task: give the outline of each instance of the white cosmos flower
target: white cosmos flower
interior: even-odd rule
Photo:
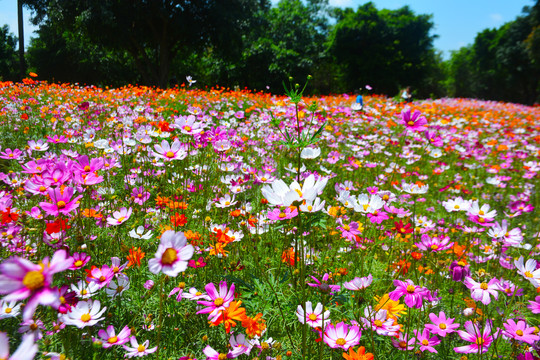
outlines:
[[[318,157],[321,153],[321,149],[319,148],[311,148],[307,147],[303,149],[300,156],[304,159],[314,159]]]
[[[138,226],[136,229],[132,229],[129,233],[129,235],[133,238],[139,239],[143,239],[147,240],[151,238],[152,237],[152,233],[153,232],[149,231],[145,233],[145,227],[141,225],[142,226]]]
[[[87,301],[79,301],[76,306],[71,308],[71,311],[63,316],[64,323],[67,325],[74,325],[79,328],[83,328],[89,326],[93,326],[105,318],[101,317],[107,308],[108,307],[101,308],[101,303],[97,300],[94,301],[90,300]]]
[[[271,185],[264,185],[261,191],[263,195],[271,205],[287,206],[291,205],[294,201],[313,201],[326,185],[328,178],[320,178],[315,182],[315,176],[312,174],[306,178],[302,187],[297,181],[293,181],[289,187],[283,180],[276,180]]]

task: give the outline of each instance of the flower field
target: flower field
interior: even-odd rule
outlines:
[[[302,87],[292,86],[285,96],[225,89],[196,90],[193,86],[164,90],[132,86],[116,89],[50,84],[26,78],[25,83],[0,83],[0,359],[117,359],[128,357],[155,359],[489,359],[537,359],[540,355],[540,263],[539,179],[540,165],[540,107],[462,99],[428,100],[405,104],[380,96],[365,96],[363,110],[351,110],[355,98],[344,95],[313,98],[302,95]]]

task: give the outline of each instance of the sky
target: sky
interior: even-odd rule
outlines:
[[[535,5],[533,0],[397,0],[372,0],[378,9],[397,9],[407,4],[416,14],[432,14],[435,27],[433,33],[439,36],[434,42],[435,48],[442,51],[445,59],[449,58],[451,51],[472,43],[477,33],[487,28],[496,28],[514,19],[521,14],[522,7]],[[0,0],[0,26],[8,24],[12,33],[17,34],[17,0]],[[367,1],[361,0],[329,0],[331,6],[342,7],[350,7],[354,9]],[[34,36],[32,32],[37,28],[29,22],[29,11],[24,9],[25,25],[25,45],[28,46],[30,37]],[[275,4],[279,0],[271,0]]]

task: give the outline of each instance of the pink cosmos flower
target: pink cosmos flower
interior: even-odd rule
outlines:
[[[149,271],[155,274],[159,273],[160,271],[169,276],[176,277],[181,272],[185,271],[187,267],[188,261],[193,256],[194,250],[193,246],[191,244],[187,244],[187,240],[183,232],[175,232],[171,230],[162,233],[160,245],[159,245],[154,258],[149,260]]]
[[[5,332],[0,332],[0,359],[19,360],[33,360],[38,350],[38,345],[39,344],[35,343],[34,336],[30,335],[23,336],[23,339],[16,351],[10,356],[9,347],[9,338]]]
[[[436,237],[438,236],[431,237],[425,233],[421,238],[421,240],[419,243],[415,243],[419,250],[425,251],[436,252],[444,251],[450,249],[454,243],[449,241],[451,239],[447,236],[443,237]]]
[[[534,314],[540,314],[540,296],[537,296],[534,301],[530,300],[529,301],[529,305],[526,307]]]
[[[332,348],[341,348],[346,351],[351,347],[355,346],[360,342],[361,332],[359,326],[350,326],[344,323],[345,322],[341,322],[335,325],[331,324],[327,325],[323,336],[323,340],[326,344]]]
[[[47,135],[46,137],[48,142],[53,143],[65,143],[67,142],[67,138],[63,135],[59,136],[55,134],[55,135],[51,137],[52,136]]]
[[[138,187],[140,188],[134,187],[131,194],[133,201],[137,204],[142,205],[149,199],[151,194],[147,191],[144,190],[146,189],[142,186]]]
[[[394,284],[397,288],[393,291],[389,293],[389,298],[394,301],[396,301],[404,295],[404,301],[407,306],[412,307],[421,308],[423,299],[429,297],[429,292],[426,288],[419,286],[415,285],[410,279],[405,280],[407,281],[394,280]]]
[[[418,345],[420,346],[420,351],[424,352],[426,350],[432,353],[438,353],[436,349],[433,347],[439,345],[441,341],[435,336],[434,336],[430,338],[430,333],[428,329],[424,329],[421,333],[419,331],[415,330],[414,331]]]
[[[166,140],[162,140],[161,146],[156,144],[154,147],[155,151],[152,153],[155,157],[164,159],[169,161],[174,160],[180,160],[184,159],[187,155],[187,151],[185,149],[185,145],[181,143],[178,139],[175,139],[171,147]]]
[[[394,320],[391,318],[387,318],[387,310],[383,309],[378,311],[374,311],[370,305],[364,309],[364,317],[360,318],[360,319],[364,325],[364,329],[368,329],[370,328],[378,334],[385,336],[396,336],[400,329],[400,325],[394,325]]]
[[[329,274],[325,273],[322,278],[322,282],[320,281],[316,278],[312,276],[309,276],[316,282],[314,283],[308,283],[307,285],[312,287],[316,287],[320,289],[321,292],[329,292],[331,293],[340,291],[341,287],[340,285],[332,285],[327,283],[327,282],[329,278]]]
[[[490,320],[487,320],[483,330],[481,332],[477,325],[472,323],[471,321],[467,321],[464,325],[466,331],[459,330],[458,333],[461,338],[466,341],[472,343],[472,344],[460,347],[455,347],[454,350],[458,353],[483,353],[487,352],[491,344],[498,334],[498,329],[492,336],[491,334],[492,324]]]
[[[94,267],[90,270],[86,270],[87,274],[86,281],[89,282],[93,282],[99,285],[99,289],[109,285],[110,281],[114,278],[115,273],[108,265],[104,265],[100,268]]]
[[[342,285],[347,289],[353,291],[361,290],[366,288],[372,283],[373,279],[372,275],[370,274],[366,277],[361,277],[363,278],[356,277],[352,280],[348,282],[346,282]]]
[[[356,222],[351,222],[348,224],[343,224],[343,222],[341,218],[339,218],[336,222],[342,226],[337,226],[336,229],[341,231],[341,235],[342,237],[351,241],[354,241],[357,235],[361,234],[361,231],[357,229],[359,229],[359,224]]]
[[[229,350],[227,353],[220,353],[215,350],[209,345],[207,345],[203,350],[203,352],[206,356],[206,360],[219,360],[230,359],[235,358],[241,354],[243,352],[237,353]]]
[[[459,328],[460,324],[454,322],[454,318],[446,318],[445,312],[440,311],[438,318],[434,313],[430,313],[429,317],[432,323],[433,324],[426,324],[424,327],[433,333],[441,336],[445,338],[447,334],[455,332]]]
[[[314,328],[318,327],[323,328],[330,322],[330,310],[323,312],[323,305],[320,303],[318,303],[314,310],[312,307],[312,303],[310,301],[306,301],[305,309],[300,305],[298,305],[296,312],[299,321],[303,324],[305,319],[305,323]],[[324,318],[324,327],[323,324],[323,316]]]
[[[103,329],[99,330],[98,334],[101,339],[103,343],[103,348],[107,348],[111,347],[115,345],[120,345],[124,344],[128,342],[130,338],[131,332],[130,328],[126,325],[117,335],[114,328],[112,325],[109,325],[106,330]]]
[[[409,351],[414,349],[415,340],[417,340],[413,337],[411,338],[410,339],[408,334],[404,334],[400,333],[399,334],[398,338],[393,338],[392,341],[392,345],[396,348],[403,351]]]
[[[427,127],[427,119],[423,116],[421,116],[421,112],[419,110],[415,110],[411,116],[411,109],[408,107],[403,110],[401,115],[402,117],[398,122],[398,124],[405,125],[406,128],[412,131],[424,131]]]
[[[513,319],[509,319],[503,325],[506,330],[501,333],[506,336],[513,339],[530,344],[531,346],[536,341],[540,339],[540,336],[533,334],[536,330],[535,327],[527,327],[526,321],[520,320],[516,323]]]
[[[477,301],[481,301],[484,305],[488,305],[491,301],[491,296],[498,300],[498,291],[501,291],[500,287],[499,280],[495,278],[491,280],[487,283],[485,282],[479,283],[475,281],[470,277],[466,277],[463,282],[471,291],[471,297]]]
[[[287,220],[297,216],[299,211],[295,207],[292,211],[290,207],[286,207],[284,211],[282,211],[279,209],[275,209],[267,214],[268,219],[276,221],[283,220]]]
[[[22,151],[18,149],[11,150],[10,148],[6,148],[3,152],[0,153],[0,158],[11,160],[12,159],[16,160],[17,159],[22,155]]]
[[[127,221],[130,217],[132,213],[132,208],[130,207],[129,209],[124,207],[117,211],[113,212],[113,213],[112,217],[108,217],[106,222],[110,225],[114,226],[119,225]]]
[[[74,193],[74,189],[70,187],[65,187],[63,191],[59,187],[54,189],[50,188],[47,191],[52,203],[44,202],[40,202],[39,204],[41,207],[48,215],[57,216],[60,214],[69,215],[70,212],[79,207],[78,201],[82,196],[82,194],[72,199]]]
[[[91,256],[90,256],[85,253],[80,253],[76,252],[72,254],[73,261],[73,265],[68,269],[72,270],[76,270],[81,268],[88,263],[91,258]]]
[[[149,340],[146,340],[143,344],[139,344],[135,336],[130,336],[130,343],[131,347],[126,345],[122,345],[127,352],[124,357],[142,357],[155,352],[157,350],[157,346],[153,348],[149,348]]]
[[[232,284],[229,290],[226,281],[221,281],[219,285],[219,292],[215,287],[213,283],[210,283],[205,286],[205,288],[207,295],[210,299],[209,301],[196,301],[200,305],[206,306],[206,308],[199,310],[196,314],[202,314],[209,313],[209,319],[210,319],[217,315],[221,310],[225,310],[234,299],[234,294],[235,286],[236,285]]]
[[[5,301],[17,301],[29,299],[23,311],[23,320],[28,320],[32,318],[36,308],[39,304],[51,306],[55,309],[59,307],[60,303],[58,292],[55,288],[50,287],[55,273],[61,272],[69,268],[73,264],[73,259],[68,256],[66,250],[58,250],[54,254],[51,260],[47,257],[43,259],[39,265],[37,265],[25,259],[18,257],[12,257],[4,261],[0,266],[0,294],[8,294],[2,299]]]

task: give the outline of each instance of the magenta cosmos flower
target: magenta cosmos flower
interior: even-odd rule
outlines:
[[[498,297],[498,293],[501,289],[499,280],[495,278],[491,280],[487,283],[485,282],[479,283],[475,281],[470,277],[466,277],[463,283],[471,290],[471,297],[476,301],[481,301],[484,305],[488,305],[491,301],[491,297],[492,295],[497,301]]]
[[[23,311],[23,320],[30,320],[39,304],[51,306],[56,309],[61,305],[57,289],[49,287],[52,283],[54,274],[68,269],[73,263],[73,259],[68,256],[66,250],[58,250],[54,254],[51,260],[47,257],[38,265],[19,257],[13,257],[6,260],[0,265],[0,294],[8,294],[2,299],[5,301],[17,301],[29,299]]]
[[[432,323],[433,324],[425,324],[425,328],[429,330],[433,333],[441,336],[445,338],[447,334],[455,332],[459,328],[460,324],[454,322],[454,318],[447,318],[444,312],[440,311],[438,318],[434,313],[429,313],[429,317]]]
[[[540,339],[540,336],[534,334],[535,330],[535,327],[528,327],[525,321],[520,320],[516,323],[513,319],[508,319],[507,322],[503,324],[505,331],[503,331],[503,335],[516,340],[527,343],[531,345],[536,341]]]
[[[341,322],[335,325],[331,324],[327,325],[323,336],[323,340],[326,344],[332,348],[341,348],[345,350],[345,351],[352,347],[356,346],[360,342],[361,332],[359,326],[350,326],[344,323],[345,322]]]
[[[198,305],[202,305],[207,307],[198,311],[197,314],[209,313],[209,320],[220,312],[219,311],[226,309],[234,299],[234,294],[235,286],[236,285],[232,284],[229,290],[226,281],[221,281],[219,287],[219,292],[213,283],[206,284],[205,288],[207,295],[210,299],[209,301],[197,301]]]
[[[415,110],[411,116],[411,109],[407,107],[407,108],[403,110],[401,115],[402,117],[398,123],[405,126],[408,129],[412,131],[424,131],[427,127],[427,119],[423,116],[421,116],[421,112],[419,110]]]
[[[79,207],[78,200],[83,196],[81,195],[76,197],[72,199],[74,193],[74,189],[70,187],[65,187],[63,191],[59,188],[51,189],[53,188],[48,189],[48,194],[52,202],[53,203],[43,202],[38,203],[41,207],[48,215],[57,216],[60,214],[69,215],[70,212]]]
[[[393,291],[389,293],[389,298],[394,301],[399,300],[403,295],[405,304],[409,307],[414,307],[419,308],[422,306],[422,302],[424,298],[428,298],[429,292],[426,288],[419,286],[415,285],[410,279],[405,280],[407,281],[394,280],[394,284],[397,288]]]
[[[184,271],[187,267],[188,261],[193,256],[194,250],[193,246],[191,244],[187,244],[187,240],[185,236],[182,232],[176,232],[169,230],[162,234],[161,241],[154,258],[149,260],[149,270],[155,274],[159,273],[160,271],[169,276],[176,277],[179,273]]]
[[[414,330],[414,332],[416,336],[417,343],[420,347],[420,351],[424,352],[426,350],[432,353],[438,353],[436,349],[433,347],[439,345],[441,341],[435,336],[431,337],[430,338],[430,333],[428,329],[425,329],[421,332]]]
[[[292,211],[290,207],[286,207],[284,211],[282,211],[279,209],[275,209],[271,211],[267,214],[268,219],[276,221],[283,220],[287,220],[297,216],[298,215],[298,211],[295,207]]]
[[[480,331],[477,325],[472,323],[471,321],[467,321],[464,325],[466,331],[459,330],[458,333],[460,337],[464,340],[472,343],[472,344],[460,347],[453,348],[455,352],[462,353],[483,353],[487,352],[489,347],[498,334],[498,330],[491,336],[492,323],[488,320],[485,325],[483,331]]]

